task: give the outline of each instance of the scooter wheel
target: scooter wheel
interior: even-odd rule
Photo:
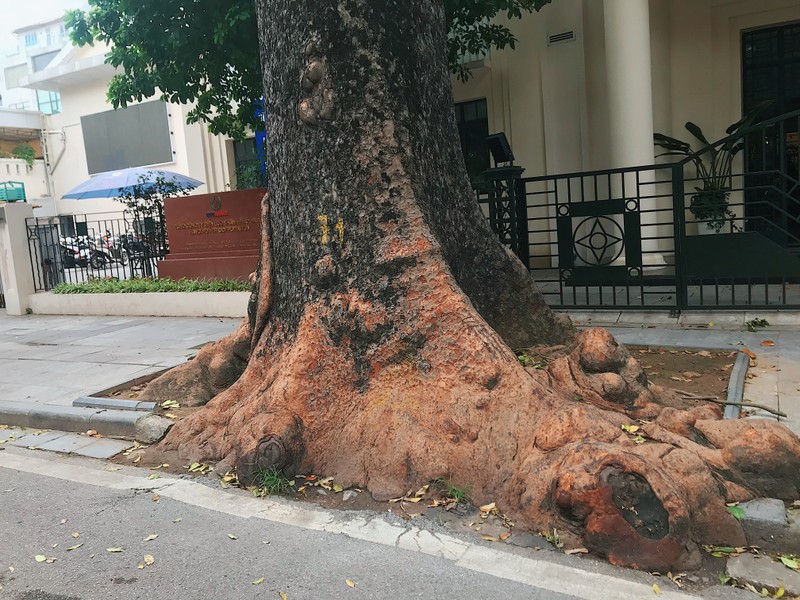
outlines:
[[[105,266],[106,262],[103,257],[99,255],[91,256],[89,263],[92,268],[97,269],[101,269]]]

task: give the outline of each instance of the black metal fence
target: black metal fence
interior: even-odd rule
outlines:
[[[64,215],[56,217],[26,219],[31,267],[33,274],[36,291],[47,291],[61,283],[80,283],[95,279],[128,279],[138,277],[158,277],[158,263],[169,251],[162,221],[155,217],[136,215],[126,212],[88,215]]]
[[[727,206],[721,217],[698,209],[698,194],[707,186],[690,157],[678,163],[524,178],[501,168],[488,176],[495,179],[479,197],[492,228],[530,270],[547,302],[557,308],[602,308],[680,311],[693,309],[800,308],[800,168],[798,164],[798,132],[800,128],[800,110],[763,122],[696,153],[703,156],[720,151],[727,142],[743,144],[718,195]]]

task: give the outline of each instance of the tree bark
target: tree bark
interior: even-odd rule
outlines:
[[[445,57],[445,33],[442,3],[429,0],[260,0],[259,18],[267,118],[270,195],[265,205],[262,254],[249,318],[234,343],[221,344],[221,353],[249,339],[249,359],[241,377],[192,416],[178,422],[162,444],[193,460],[217,460],[235,468],[244,483],[266,468],[333,475],[339,484],[364,486],[377,498],[391,498],[442,476],[470,486],[476,502],[494,501],[524,529],[557,529],[573,543],[583,545],[620,564],[664,571],[698,563],[698,543],[742,545],[743,531],[724,504],[761,495],[792,496],[800,487],[800,441],[782,426],[768,422],[721,421],[718,407],[681,411],[664,407],[636,361],[603,330],[576,331],[546,307],[525,268],[492,237],[470,188],[460,155]],[[510,348],[563,344],[546,369],[523,369]],[[198,372],[214,358],[211,352],[191,368]],[[622,429],[641,429],[641,439]]]

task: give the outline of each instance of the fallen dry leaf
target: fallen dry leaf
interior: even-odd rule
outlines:
[[[78,538],[80,534],[78,533],[80,532],[74,532],[71,534],[73,538]]]
[[[349,587],[354,588],[356,587],[356,583],[348,579],[344,581]]]
[[[77,544],[67,548],[66,550],[68,551],[72,551],[77,549],[84,545],[82,544],[84,543],[79,543]]]
[[[770,347],[775,346],[775,342],[771,340],[763,340],[760,345],[764,347]]]
[[[582,554],[586,554],[590,551],[587,549],[583,547],[578,547],[580,548],[576,548],[570,549],[565,551],[565,554],[569,555]]]
[[[154,502],[158,502],[160,499],[160,495],[158,494],[154,494],[152,497],[152,501]]]
[[[480,512],[483,513],[488,513],[490,512],[496,508],[496,502],[492,502],[490,503],[479,507]]]
[[[745,354],[749,357],[754,360],[757,358],[757,355],[748,349],[746,348],[742,348],[741,347],[740,352]]]
[[[43,562],[46,560],[46,556],[42,555],[36,555],[35,557],[35,561],[38,562]]]
[[[281,600],[287,600],[287,596],[286,593],[281,591],[279,593]]]
[[[97,435],[97,431],[93,429],[89,429],[91,430],[86,431],[86,435],[89,436],[93,436]]]
[[[661,595],[662,593],[660,587],[657,585],[659,584],[654,583],[652,587],[653,591],[656,595]]]
[[[237,540],[238,538],[239,537],[233,534],[229,533],[228,532],[228,537],[232,540]]]
[[[107,548],[106,551],[110,553],[119,553],[124,552],[124,548],[120,547],[115,547],[111,548]]]
[[[143,559],[146,565],[150,565],[154,564],[155,560],[153,556],[148,554],[147,554],[143,556]]]
[[[155,540],[158,536],[158,534],[151,534],[144,539],[144,541],[150,541]]]
[[[502,540],[507,540],[510,536],[511,534],[507,532],[503,532],[505,533],[500,534],[499,538]]]

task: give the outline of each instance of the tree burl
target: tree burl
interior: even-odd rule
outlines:
[[[526,269],[498,243],[486,225],[463,167],[445,58],[445,25],[442,2],[427,0],[260,0],[258,17],[266,104],[270,193],[263,203],[262,250],[248,317],[235,334],[202,350],[195,359],[149,384],[150,397],[206,406],[175,425],[161,445],[195,461],[216,461],[236,469],[245,484],[260,468],[277,467],[290,477],[299,472],[323,473],[341,484],[367,488],[377,500],[395,497],[442,476],[469,485],[476,502],[495,501],[523,530],[557,529],[566,540],[606,556],[615,564],[662,571],[699,565],[699,544],[743,546],[744,532],[724,504],[759,497],[796,498],[800,487],[800,440],[781,424],[766,420],[721,420],[719,407],[670,408],[666,391],[650,386],[639,364],[603,329],[578,332],[546,307]],[[512,349],[545,345],[558,356],[543,369],[523,368]],[[622,425],[637,425],[644,443],[623,430]]]

